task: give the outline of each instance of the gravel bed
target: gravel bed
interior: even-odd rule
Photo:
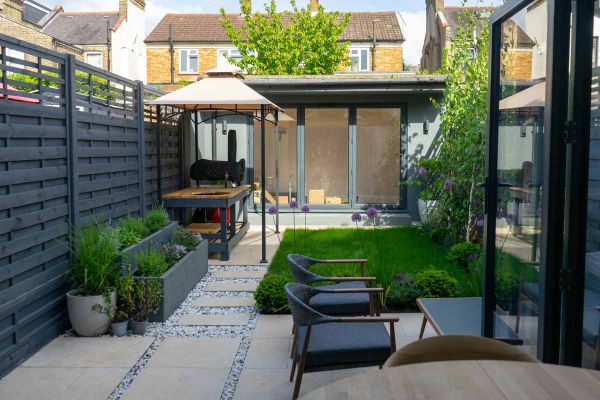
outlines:
[[[193,303],[199,297],[222,297],[226,296],[247,297],[252,297],[253,293],[247,292],[204,292],[204,288],[211,282],[221,282],[225,280],[240,283],[257,282],[261,279],[229,279],[215,278],[214,273],[220,271],[266,271],[268,267],[260,265],[241,266],[211,265],[207,274],[189,294],[186,299],[165,323],[149,323],[147,329],[146,336],[156,337],[154,341],[123,379],[107,400],[119,400],[126,390],[145,366],[166,338],[174,337],[193,338],[240,338],[241,341],[229,374],[226,380],[220,400],[229,400],[233,398],[257,321],[258,315],[254,307],[194,307]],[[182,315],[197,315],[201,314],[220,315],[239,314],[242,313],[250,314],[250,319],[248,324],[244,326],[179,326],[175,324]]]

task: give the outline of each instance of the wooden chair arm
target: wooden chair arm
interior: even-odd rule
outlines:
[[[389,323],[393,324],[399,321],[399,318],[387,317],[375,317],[368,316],[364,317],[339,317],[336,322],[351,323],[361,322],[364,323],[373,323],[377,322],[382,323]]]
[[[329,264],[364,264],[368,262],[368,260],[366,259],[332,259],[328,260],[320,260],[320,263]]]
[[[321,288],[320,291],[327,293],[381,293],[383,292],[383,288],[345,288],[333,289]]]
[[[377,277],[329,277],[325,280],[333,282],[343,282],[362,281],[375,281]]]

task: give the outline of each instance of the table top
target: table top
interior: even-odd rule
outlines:
[[[161,197],[164,199],[226,199],[233,198],[245,191],[249,191],[251,187],[250,185],[241,185],[235,188],[213,187],[194,187],[183,189],[178,191],[165,194]]]
[[[499,361],[451,361],[408,365],[392,368],[377,369],[334,382],[304,395],[300,399],[332,400],[337,399],[406,400],[437,399],[476,400],[485,399],[510,400],[525,399],[588,400],[600,398],[600,371],[538,363]]]

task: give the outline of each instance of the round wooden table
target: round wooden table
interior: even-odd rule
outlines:
[[[500,400],[545,399],[567,400],[571,399],[600,400],[600,371],[538,363],[498,361],[452,361],[417,364],[371,371],[334,382],[304,395],[301,399],[331,400],[335,399],[404,400],[439,399],[473,400],[496,399]]]

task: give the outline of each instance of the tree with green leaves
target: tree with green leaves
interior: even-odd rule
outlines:
[[[332,74],[342,66],[350,66],[348,48],[349,42],[341,42],[341,36],[350,19],[350,14],[343,15],[338,12],[326,13],[323,7],[319,5],[319,10],[313,15],[308,6],[300,9],[294,0],[289,0],[294,12],[277,12],[275,0],[271,0],[270,4],[265,4],[265,13],[252,13],[247,1],[240,1],[244,23],[242,27],[236,29],[223,9],[220,10],[222,17],[221,22],[233,44],[240,51],[240,57],[236,59],[229,57],[229,62],[249,74],[264,75],[309,75]]]
[[[455,240],[474,240],[477,230],[477,222],[483,215],[483,190],[477,185],[483,181],[485,170],[485,149],[487,126],[488,60],[489,27],[488,17],[480,12],[465,12],[456,30],[449,50],[445,52],[441,72],[445,77],[446,86],[442,100],[434,103],[440,113],[441,124],[439,137],[436,143],[437,155],[434,159],[421,162],[418,174],[426,175],[427,186],[424,193],[427,197],[439,200],[433,215],[434,222],[445,228]]]

